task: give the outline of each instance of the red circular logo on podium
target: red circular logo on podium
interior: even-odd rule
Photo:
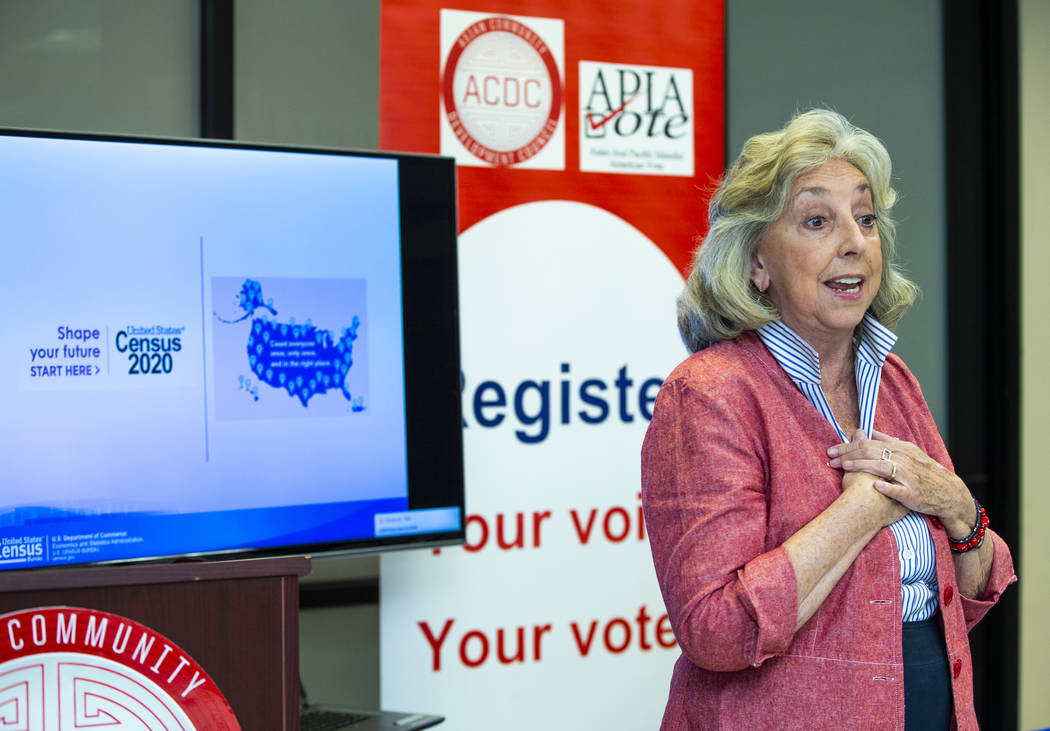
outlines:
[[[239,731],[239,725],[224,696],[204,670],[171,640],[130,619],[96,610],[72,607],[44,607],[0,615],[0,728],[21,731],[103,728],[107,730],[164,731]]]
[[[494,16],[472,23],[454,42],[445,63],[442,88],[445,113],[452,130],[463,147],[476,157],[495,166],[510,166],[533,157],[548,143],[557,127],[562,108],[563,93],[557,64],[549,48],[540,36],[523,23],[508,17]]]

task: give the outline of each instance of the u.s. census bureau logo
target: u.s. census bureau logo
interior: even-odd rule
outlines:
[[[169,639],[130,619],[96,610],[70,607],[43,607],[0,615],[0,729],[15,731],[61,731],[90,728],[126,731],[221,731],[241,729],[230,708],[214,682],[195,661]]]
[[[498,16],[460,11],[441,10],[442,47],[445,58],[442,79],[443,120],[441,153],[455,157],[460,165],[509,166],[548,169],[564,169],[564,134],[561,123],[564,106],[563,91],[559,61],[562,56],[563,25],[560,20]]]

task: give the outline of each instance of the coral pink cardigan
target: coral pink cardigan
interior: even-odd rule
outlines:
[[[688,358],[669,375],[660,392],[642,450],[643,504],[658,580],[682,653],[674,669],[662,729],[904,729],[904,705],[901,640],[902,614],[898,549],[891,530],[883,528],[863,550],[810,620],[796,632],[797,601],[794,571],[781,544],[834,501],[840,493],[842,473],[827,466],[826,448],[840,441],[834,429],[807,400],[753,332],[732,341],[716,344]],[[940,603],[953,688],[956,727],[976,730],[968,632],[1016,578],[1008,546],[990,530],[994,558],[986,594],[977,601],[960,596],[945,532],[936,519],[926,517],[935,545]],[[951,462],[916,380],[899,358],[891,354],[884,365],[874,428],[913,443],[951,470]]]

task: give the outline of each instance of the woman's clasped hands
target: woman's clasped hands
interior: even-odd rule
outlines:
[[[874,429],[870,440],[862,429],[853,434],[850,442],[834,445],[828,449],[829,466],[842,469],[848,475],[854,473],[868,473],[876,477],[872,485],[878,492],[903,506],[907,509],[938,518],[944,525],[949,535],[966,535],[973,525],[975,510],[972,496],[964,482],[955,474],[927,455],[921,448],[910,442],[899,440]],[[844,478],[844,489],[848,481]]]

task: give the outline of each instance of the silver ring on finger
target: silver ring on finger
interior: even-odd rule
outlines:
[[[893,453],[890,449],[884,448],[882,452],[881,459],[887,461],[891,461]]]

